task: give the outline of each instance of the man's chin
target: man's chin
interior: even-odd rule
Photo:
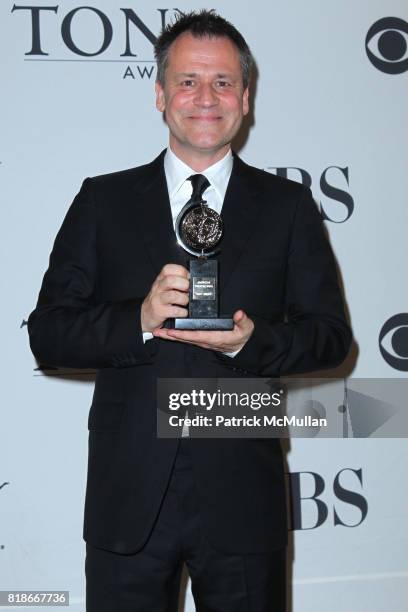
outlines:
[[[211,139],[207,138],[205,139],[200,139],[192,141],[190,143],[191,148],[197,151],[202,151],[203,153],[207,152],[209,153],[217,151],[224,147],[228,144],[228,141],[221,141],[218,139]]]

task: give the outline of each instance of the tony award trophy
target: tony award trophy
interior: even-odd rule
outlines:
[[[193,195],[180,212],[175,223],[175,231],[179,245],[187,252],[196,257],[189,260],[190,279],[188,317],[172,319],[170,324],[174,329],[195,330],[232,330],[234,326],[232,317],[223,317],[219,315],[218,276],[218,261],[212,257],[218,252],[217,246],[222,238],[223,230],[223,224],[220,215],[215,211],[207,206],[206,202],[202,197],[203,192],[209,184],[206,178],[202,175],[195,175],[189,178],[193,185]]]

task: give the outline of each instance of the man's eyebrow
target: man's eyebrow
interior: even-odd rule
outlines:
[[[193,73],[181,72],[175,74],[175,77],[186,77],[193,78],[197,76],[197,73]]]
[[[195,78],[200,75],[198,73],[190,72],[180,72],[175,74],[176,79],[177,78],[182,77]],[[233,76],[232,73],[228,73],[222,72],[224,73],[219,73],[215,74],[216,78],[231,78],[232,80]]]
[[[233,77],[232,73],[218,73],[217,76],[219,78],[233,78]]]

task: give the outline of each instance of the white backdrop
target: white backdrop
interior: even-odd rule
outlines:
[[[67,47],[67,31],[81,52],[96,53],[104,40],[101,16],[87,7],[74,12],[69,29],[70,11],[85,6],[76,0],[44,1],[38,4],[1,2],[1,104],[0,181],[2,197],[2,384],[0,466],[0,589],[69,589],[72,610],[84,610],[84,544],[81,538],[87,450],[87,418],[92,392],[91,382],[41,374],[29,350],[26,327],[19,327],[34,307],[54,237],[83,178],[149,162],[167,144],[167,130],[154,106],[155,69],[151,39],[174,13],[173,4],[146,2],[93,0],[87,6],[100,10],[112,26],[112,42],[100,55],[84,56]],[[408,368],[408,313],[401,317],[399,342],[389,349],[397,360],[392,366],[379,350],[379,333],[388,319],[408,312],[405,273],[407,222],[407,39],[407,29],[408,7],[404,0],[321,0],[274,2],[263,0],[226,0],[215,4],[202,0],[199,5],[177,1],[177,9],[215,8],[243,32],[255,55],[258,71],[253,90],[254,117],[240,154],[247,162],[270,171],[290,167],[288,177],[301,180],[300,168],[311,176],[314,196],[328,218],[326,224],[339,265],[357,346],[345,372],[359,377],[406,377]],[[328,507],[328,518],[318,527],[315,502],[302,501],[302,527],[293,531],[293,612],[358,610],[406,611],[408,564],[406,440],[292,440],[287,467],[292,474],[304,472],[299,478],[302,497],[312,496],[318,474],[326,486],[320,498]],[[338,498],[332,487],[338,473],[341,484],[364,499],[368,509],[363,521],[359,506]],[[379,60],[376,67],[367,55],[365,41],[371,25],[386,17],[394,18],[367,43]],[[125,9],[132,9],[141,21],[141,29],[130,23],[130,44],[134,57],[124,57],[126,38]],[[31,27],[37,11],[28,6],[57,7],[39,12],[39,32]],[[185,612],[195,610],[187,589]],[[334,525],[334,511],[346,525]]]

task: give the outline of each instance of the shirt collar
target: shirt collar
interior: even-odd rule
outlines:
[[[164,167],[170,200],[175,196],[188,177],[198,173],[184,163],[168,146],[164,159]],[[231,149],[229,149],[225,156],[202,172],[216,191],[222,202],[223,202],[232,170],[233,160]]]

